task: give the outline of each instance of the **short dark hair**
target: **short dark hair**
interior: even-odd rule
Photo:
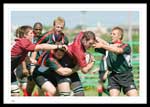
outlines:
[[[19,27],[17,32],[15,33],[19,35],[18,36],[19,38],[23,38],[25,34],[28,34],[29,30],[32,30],[32,28],[33,27],[26,25]]]
[[[41,22],[36,22],[35,24],[34,22],[33,29],[38,25],[40,25],[42,28],[43,26]]]
[[[119,30],[121,35],[121,39],[122,41],[124,34],[123,36],[124,30],[120,27],[117,26],[113,28],[112,31],[115,30]]]
[[[19,36],[21,32],[21,31],[20,27],[18,27],[15,32],[15,36],[18,37],[19,37]]]
[[[91,39],[92,39],[96,41],[96,39],[95,34],[91,31],[86,31],[82,33],[84,34],[83,35],[82,40],[84,37],[87,41]]]

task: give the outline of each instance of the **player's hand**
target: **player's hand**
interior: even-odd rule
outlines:
[[[107,69],[105,73],[103,76],[102,80],[106,80],[108,76],[109,72]]]
[[[22,71],[24,76],[29,76],[29,71],[27,69],[23,69],[23,71]]]
[[[72,68],[73,73],[78,71],[80,68],[77,64],[73,69]]]
[[[35,59],[31,58],[30,57],[30,62],[33,64],[37,64],[37,61]]]
[[[65,49],[66,52],[68,50],[68,46],[66,45],[62,45],[62,48],[66,48]]]
[[[95,62],[95,59],[93,55],[90,55],[90,61],[88,62]]]
[[[98,43],[94,43],[92,46],[95,48],[102,48],[104,44],[101,42],[96,42]]]

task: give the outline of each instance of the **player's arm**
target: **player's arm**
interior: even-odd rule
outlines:
[[[22,70],[23,74],[27,76],[29,73],[28,69],[27,68],[26,62],[24,60],[21,65],[22,65]]]
[[[65,48],[67,51],[67,46],[63,45],[59,45],[45,44],[38,44],[36,45],[34,50],[36,51],[43,50],[47,50],[45,51],[55,49]]]
[[[106,45],[104,45],[101,47],[107,50],[118,54],[122,54],[124,52],[122,48],[114,46]]]
[[[65,67],[61,67],[57,69],[56,72],[60,75],[64,76],[68,76],[72,74],[73,73],[75,72],[70,68]]]
[[[106,70],[102,78],[103,82],[104,81],[107,79],[109,72],[110,71]]]
[[[106,45],[108,45],[110,44],[106,41],[98,37],[96,37],[97,43],[100,42]]]
[[[93,61],[89,63],[84,67],[80,67],[81,71],[81,72],[85,74],[89,72],[89,70],[93,67],[94,63],[94,61]]]
[[[56,72],[60,75],[64,76],[68,76],[78,71],[79,70],[79,66],[77,65],[73,68],[63,67],[59,68]]]
[[[65,76],[71,75],[71,74],[75,72],[70,68],[66,67],[62,67],[58,61],[54,59],[51,61],[50,62],[49,66],[52,71],[54,71],[60,75]]]
[[[82,67],[81,68],[81,72],[85,74],[88,73],[93,66],[95,61],[94,57],[91,55],[90,56],[90,60],[86,66]]]
[[[118,54],[122,54],[124,51],[122,48],[114,45],[107,45],[100,42],[96,43],[92,46],[95,48],[102,48],[107,50]]]
[[[36,66],[34,66],[38,63],[37,62],[36,58],[37,52],[35,51],[31,53],[30,61],[32,65],[33,63],[33,65],[29,67],[31,67],[30,70],[31,75],[32,74]]]
[[[37,64],[36,58],[37,54],[37,52],[35,51],[31,53],[31,55],[30,59],[31,63],[36,64]]]

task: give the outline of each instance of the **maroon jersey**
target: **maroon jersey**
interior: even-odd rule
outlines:
[[[13,58],[18,57],[16,58],[20,57],[19,60],[18,64],[19,64],[24,60],[27,55],[29,51],[32,52],[34,51],[36,45],[34,44],[29,40],[25,38],[20,38],[15,40],[16,42],[11,49],[11,58]]]
[[[71,45],[69,45],[68,50],[69,54],[73,56],[74,58],[75,56],[76,61],[77,61],[79,66],[81,67],[85,67],[87,65],[85,55],[85,51],[86,51],[81,42],[81,40],[83,36],[83,32],[80,32],[76,37]]]

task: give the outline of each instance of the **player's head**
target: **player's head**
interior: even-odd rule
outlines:
[[[96,39],[95,34],[91,31],[85,31],[84,33],[83,31],[83,36],[81,40],[82,44],[86,50],[87,49],[88,49],[95,43]]]
[[[54,54],[55,58],[59,60],[62,59],[65,53],[65,49],[56,49],[55,51],[54,49]]]
[[[18,39],[20,36],[18,35],[21,35],[21,31],[20,27],[18,27],[15,32],[15,35]]]
[[[63,28],[64,29],[65,24],[65,20],[61,17],[58,17],[54,20],[53,24],[54,30],[58,35],[61,31],[62,33]]]
[[[42,32],[43,28],[43,27],[42,23],[38,22],[36,22],[33,27],[33,30],[36,36],[40,36]]]
[[[19,38],[26,38],[30,40],[31,42],[34,35],[33,30],[31,26],[25,25],[26,26],[21,26],[20,29],[19,33],[20,31],[19,36]]]
[[[111,34],[112,40],[113,43],[119,40],[122,40],[123,38],[123,29],[120,27],[114,27],[112,30]]]

